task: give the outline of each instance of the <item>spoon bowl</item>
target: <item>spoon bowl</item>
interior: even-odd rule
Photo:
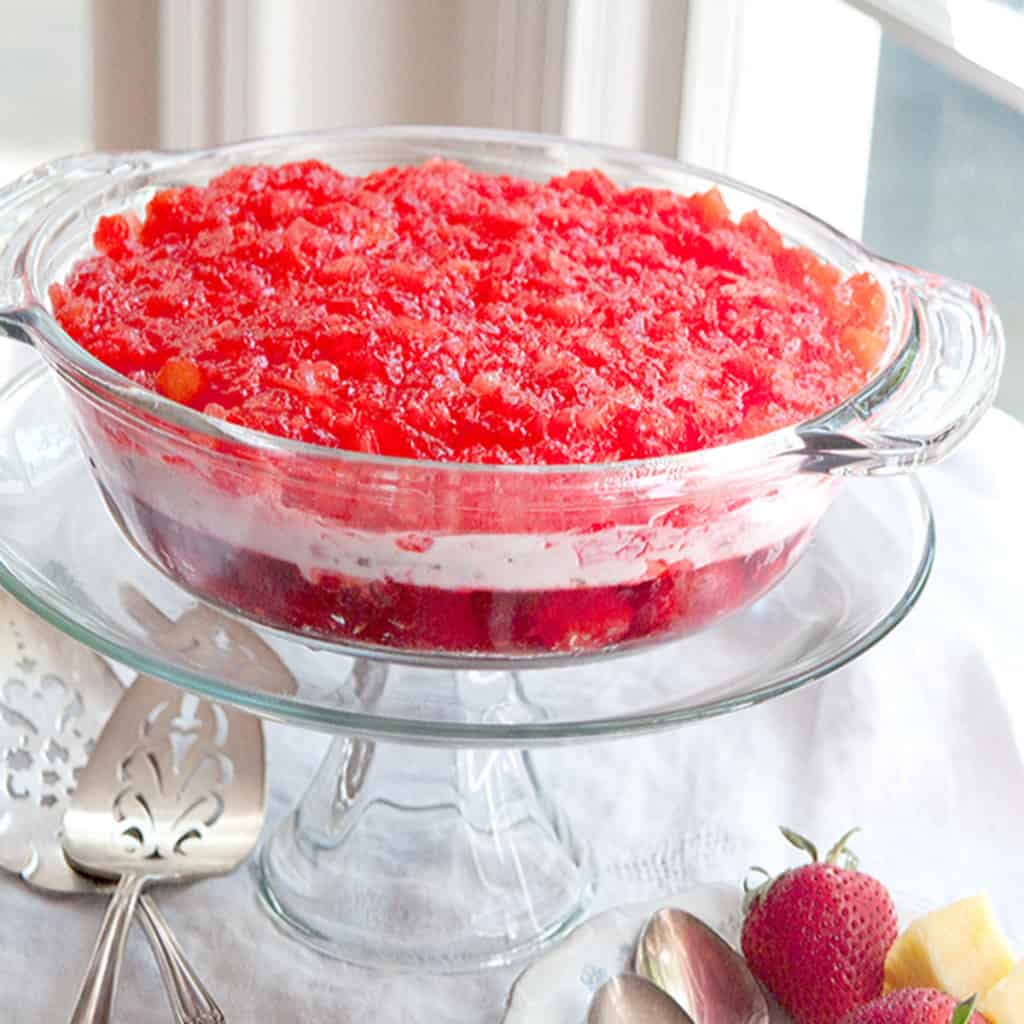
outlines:
[[[645,979],[635,975],[624,974],[611,979],[598,990],[591,1004],[585,1024],[694,1024],[693,1019],[675,1002],[660,989]]]
[[[694,1019],[702,1024],[769,1024],[770,1010],[766,997],[741,956],[711,928],[694,915],[679,909],[665,908],[654,914],[643,929],[636,952],[635,969],[643,977],[665,992]]]

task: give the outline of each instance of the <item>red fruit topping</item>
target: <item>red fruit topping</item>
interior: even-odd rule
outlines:
[[[956,1000],[944,993],[929,989],[903,989],[861,1006],[843,1018],[842,1024],[950,1024],[954,1019],[954,1013],[958,1014],[955,1024],[988,1024],[987,1019],[980,1014],[972,1012],[974,1001],[958,1005]]]
[[[854,863],[845,849],[846,836],[820,864],[813,845],[784,829],[787,839],[811,853],[814,863],[785,872],[754,893],[742,928],[741,945],[750,968],[797,1024],[837,1024],[852,1010],[879,996],[883,990],[885,957],[898,935],[898,920],[890,895],[878,881],[839,862]]]
[[[473,172],[453,162],[434,161],[353,178],[319,163],[234,168],[203,187],[172,188],[153,196],[142,224],[130,214],[101,218],[95,233],[96,255],[81,262],[50,294],[55,314],[68,333],[110,367],[178,401],[237,424],[308,442],[381,454],[456,461],[527,464],[598,462],[663,455],[717,445],[808,419],[842,402],[864,383],[887,343],[885,298],[878,284],[864,274],[842,281],[838,271],[805,250],[791,247],[756,213],[734,223],[718,190],[688,197],[661,190],[620,188],[597,171],[576,171],[545,184]]]
[[[203,378],[201,370],[193,361],[183,358],[169,358],[157,374],[155,380],[156,387],[159,392],[174,401],[184,404],[188,404],[194,401],[202,389]]]

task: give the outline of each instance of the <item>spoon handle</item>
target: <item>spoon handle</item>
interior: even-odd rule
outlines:
[[[70,1024],[110,1024],[126,938],[138,899],[146,883],[145,875],[127,873],[121,876],[106,910],[87,970],[77,996],[75,1007],[69,1019]]]
[[[154,953],[168,996],[176,1024],[226,1024],[224,1015],[187,960],[181,947],[156,903],[147,895],[141,895],[139,902],[140,917]]]

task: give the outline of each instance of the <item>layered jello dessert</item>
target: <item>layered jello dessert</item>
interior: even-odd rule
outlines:
[[[129,381],[206,416],[213,429],[151,428],[104,414],[82,432],[102,481],[136,545],[187,587],[248,617],[344,644],[416,651],[516,655],[581,652],[632,645],[691,631],[755,599],[791,566],[834,492],[832,478],[758,468],[721,478],[700,455],[743,451],[743,441],[816,418],[862,389],[889,343],[882,288],[867,274],[848,275],[784,239],[755,211],[734,219],[717,189],[694,195],[617,185],[598,171],[576,171],[544,181],[477,172],[453,161],[434,161],[351,176],[318,162],[236,167],[206,184],[158,191],[143,210],[103,217],[94,231],[95,254],[77,263],[50,295],[55,316],[71,338]]]

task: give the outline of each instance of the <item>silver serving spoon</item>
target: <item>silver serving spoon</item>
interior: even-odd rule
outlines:
[[[78,779],[105,721],[123,695],[124,687],[102,659],[44,622],[6,594],[0,594],[0,817],[0,868],[17,875],[33,888],[59,895],[99,895],[105,887],[71,869],[62,850],[62,820]],[[224,1016],[189,964],[158,908],[147,898],[140,903],[142,922],[150,941],[178,1024],[221,1023]]]
[[[81,776],[64,820],[64,852],[76,869],[99,878],[118,879],[70,1020],[74,1024],[106,1024],[111,1018],[128,924],[144,888],[151,883],[178,882],[230,872],[245,860],[254,847],[262,827],[265,805],[264,744],[262,726],[256,717],[209,703],[150,677],[140,676],[125,695],[102,731]]]
[[[636,971],[669,995],[693,1018],[703,1024],[768,1024],[770,1017],[769,1005],[759,985],[741,956],[712,929],[694,915],[678,909],[662,909],[652,916],[644,928],[637,947],[635,967]]]
[[[652,983],[635,975],[620,975],[607,981],[596,993],[588,1011],[586,1024],[695,1024],[690,1016],[672,999]]]

